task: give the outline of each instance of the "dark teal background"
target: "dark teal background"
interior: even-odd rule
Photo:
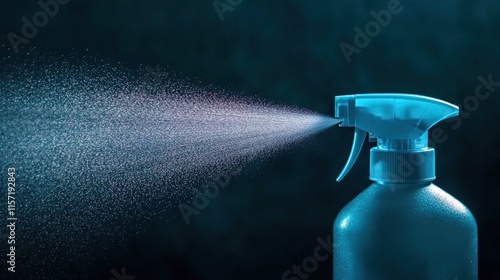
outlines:
[[[60,11],[18,54],[14,53],[7,38],[9,32],[20,33],[23,16],[31,17],[40,8],[35,1],[4,0],[0,5],[0,50],[2,57],[17,56],[25,60],[44,53],[87,55],[124,63],[132,69],[161,67],[220,87],[276,102],[302,107],[328,115],[334,115],[334,95],[368,92],[404,92],[424,94],[461,105],[473,96],[480,76],[500,82],[500,2],[492,0],[476,1],[401,1],[402,12],[392,16],[391,22],[347,63],[339,47],[341,41],[353,45],[354,27],[364,28],[373,18],[369,11],[386,9],[388,1],[341,1],[245,0],[220,20],[210,0],[185,1],[73,0],[61,7]],[[351,172],[340,184],[334,181],[346,161],[351,145],[353,130],[335,127],[328,130],[303,145],[284,152],[232,178],[227,188],[187,225],[176,208],[168,222],[154,220],[138,235],[128,234],[125,245],[100,252],[90,265],[69,264],[71,275],[78,279],[111,279],[110,269],[123,267],[138,279],[193,279],[208,280],[281,279],[284,272],[313,254],[318,237],[327,238],[336,215],[343,206],[370,184],[368,177],[369,142]],[[479,279],[500,279],[500,170],[499,127],[500,87],[496,87],[487,100],[481,101],[474,111],[468,104],[459,126],[456,120],[439,124],[449,138],[443,143],[437,143],[436,184],[463,202],[475,215],[479,229]],[[332,279],[332,263],[329,257],[306,279]],[[48,261],[47,270],[54,275],[64,266],[65,258]]]

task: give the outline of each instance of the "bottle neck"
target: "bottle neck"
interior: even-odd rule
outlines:
[[[378,182],[391,183],[420,183],[433,181],[435,178],[435,149],[427,147],[418,149],[403,149],[399,150],[395,149],[390,150],[378,147],[372,148],[370,152],[370,180]]]

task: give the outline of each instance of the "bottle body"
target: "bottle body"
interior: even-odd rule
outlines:
[[[396,184],[374,183],[343,208],[336,218],[333,229],[334,253],[333,251],[334,279],[341,280],[372,279],[377,280],[406,279],[404,280],[417,279],[421,280],[430,279],[469,279],[474,280],[478,278],[477,257],[477,226],[473,215],[463,204],[435,185],[428,182],[419,184]]]

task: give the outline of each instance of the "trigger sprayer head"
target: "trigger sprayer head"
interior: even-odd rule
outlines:
[[[427,147],[427,132],[434,124],[445,119],[458,115],[458,106],[437,99],[419,95],[409,94],[358,94],[339,96],[335,97],[335,117],[341,120],[340,127],[355,127],[355,133],[352,148],[347,163],[337,178],[338,182],[346,175],[354,164],[361,150],[366,134],[370,132],[370,139],[377,139],[377,147],[371,150],[370,179],[378,181],[396,182],[411,181],[426,181],[434,179],[434,150]],[[407,176],[394,175],[393,170],[398,168],[397,160],[411,155],[412,154],[419,154],[427,164],[423,164],[414,174]]]

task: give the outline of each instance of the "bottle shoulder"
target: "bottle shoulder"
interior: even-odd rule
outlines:
[[[335,221],[335,227],[345,228],[348,221],[358,221],[355,223],[350,223],[350,226],[382,225],[388,225],[413,224],[417,226],[424,224],[443,225],[459,227],[477,228],[475,220],[472,214],[467,207],[455,198],[440,188],[433,184],[421,185],[404,185],[393,186],[374,183],[357,196],[340,211]]]

